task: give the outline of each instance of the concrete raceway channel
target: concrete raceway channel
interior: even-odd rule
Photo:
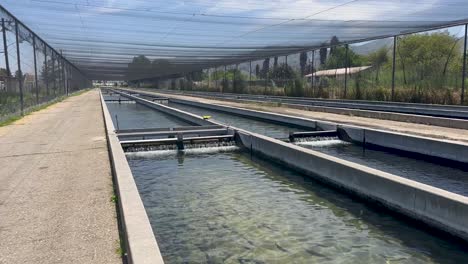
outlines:
[[[143,92],[131,92],[127,90],[111,90],[127,99],[199,126],[223,127],[232,136],[237,145],[248,150],[254,155],[259,155],[300,172],[370,203],[381,205],[392,211],[468,242],[468,198],[445,190],[328,155],[287,142],[212,121],[193,114],[139,97],[157,98],[157,96]],[[371,145],[406,152],[455,163],[465,167],[468,162],[468,146],[463,143],[409,135],[405,134],[338,124],[303,118],[239,108],[169,98],[171,102],[196,106],[281,124],[302,127],[312,131],[335,131],[340,139],[359,144]],[[114,175],[118,189],[119,202],[129,261],[131,263],[163,263],[163,261],[142,203],[131,174],[126,158],[103,97],[101,99],[106,124],[108,140]]]

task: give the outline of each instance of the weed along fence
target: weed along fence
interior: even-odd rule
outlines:
[[[14,16],[0,5],[0,56],[0,122],[14,116],[21,115],[37,106],[85,88],[91,87],[91,83],[81,71],[61,55],[61,53],[53,48]]]

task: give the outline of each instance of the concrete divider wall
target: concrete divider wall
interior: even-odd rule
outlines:
[[[344,131],[349,138],[354,142],[370,144],[387,148],[395,149],[440,158],[451,160],[464,163],[468,163],[468,144],[460,142],[454,142],[446,140],[439,140],[418,136],[392,132],[370,129],[364,129],[359,127],[347,126],[339,126],[340,130]]]
[[[387,207],[410,217],[421,221],[429,225],[452,234],[468,241],[468,198],[420,183],[357,164],[329,156],[316,151],[310,150],[260,135],[238,130],[237,136],[244,147],[280,163],[298,170],[323,181],[337,186],[364,198],[380,202]]]
[[[123,232],[124,232],[128,263],[143,264],[162,264],[164,263],[150,223],[130,169],[123,150],[117,137],[113,123],[102,94],[101,95],[101,103],[105,124],[109,152],[114,180],[116,186],[118,201],[118,206],[120,214]]]

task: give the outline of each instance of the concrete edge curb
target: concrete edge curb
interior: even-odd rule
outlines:
[[[127,252],[128,262],[132,264],[149,263],[163,264],[164,262],[151,226],[142,201],[137,188],[131,171],[124,153],[116,134],[112,119],[105,102],[102,93],[100,92],[101,107],[102,107],[109,153],[112,169],[113,176],[115,181],[118,199],[119,212],[122,219],[122,226],[125,238]]]

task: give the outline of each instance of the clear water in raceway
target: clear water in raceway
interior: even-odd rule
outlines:
[[[200,149],[184,154],[169,151],[145,152],[126,154],[160,248],[166,263],[382,263],[468,263],[468,251],[457,244],[441,239],[376,208],[364,204],[314,181],[309,177],[262,159],[257,159],[242,151],[205,150]]]

